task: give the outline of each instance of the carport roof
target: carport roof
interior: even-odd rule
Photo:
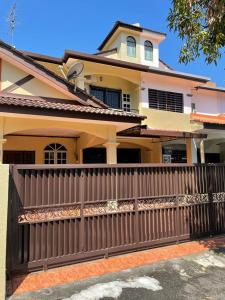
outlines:
[[[117,134],[119,136],[139,137],[159,138],[162,137],[181,138],[206,138],[208,134],[204,134],[195,132],[189,132],[170,130],[162,130],[150,128],[147,127],[147,125],[138,125],[131,128],[122,131]]]

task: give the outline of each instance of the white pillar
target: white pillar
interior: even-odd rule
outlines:
[[[200,160],[203,165],[205,162],[205,158],[204,143],[204,139],[201,139],[200,142]]]
[[[0,164],[3,164],[3,145],[6,141],[6,139],[0,139]]]
[[[102,145],[106,148],[106,152],[107,164],[117,164],[117,148],[119,144],[120,143],[112,142],[108,142]]]
[[[0,165],[0,189],[1,193],[0,202],[0,212],[1,210],[0,227],[1,238],[0,249],[0,299],[5,299],[6,276],[6,244],[7,230],[8,198],[8,193],[9,171],[9,165],[4,164]]]

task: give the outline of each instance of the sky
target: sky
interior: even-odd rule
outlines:
[[[143,27],[167,33],[167,39],[160,44],[160,58],[176,70],[210,77],[219,86],[225,87],[225,54],[215,67],[215,64],[207,65],[202,57],[195,61],[186,65],[179,63],[179,52],[183,42],[178,38],[176,34],[168,29],[167,17],[171,3],[171,0],[116,0],[112,1],[98,0],[93,1],[79,0],[16,0],[17,7],[16,11],[17,17],[17,23],[14,34],[14,44],[16,48],[29,51],[55,56],[61,57],[66,49],[90,53],[95,53],[104,38],[117,20],[132,24],[139,22]],[[11,43],[11,39],[8,29],[7,16],[15,0],[0,0],[0,38],[6,42]]]

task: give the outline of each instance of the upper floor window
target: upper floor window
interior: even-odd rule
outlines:
[[[149,107],[151,108],[168,111],[183,113],[183,94],[174,92],[164,91],[152,89],[149,89],[148,92]]]
[[[44,150],[44,163],[47,164],[66,164],[67,162],[67,149],[62,145],[57,143],[54,143],[47,145]]]
[[[150,41],[146,40],[144,44],[145,58],[145,60],[152,61],[153,61],[153,45]]]
[[[109,106],[116,109],[121,108],[121,90],[105,88],[101,87],[94,86],[90,86],[90,94],[94,96],[105,103]]]
[[[127,55],[130,57],[136,57],[136,42],[135,38],[131,37],[133,36],[128,36],[127,39]]]

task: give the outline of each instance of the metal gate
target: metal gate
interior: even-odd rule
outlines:
[[[211,165],[148,165],[138,164],[136,165],[67,165],[56,166],[42,165],[14,165],[10,167],[9,210],[7,265],[8,272],[19,273],[59,266],[121,253],[178,242],[208,235],[225,232],[225,164]]]

